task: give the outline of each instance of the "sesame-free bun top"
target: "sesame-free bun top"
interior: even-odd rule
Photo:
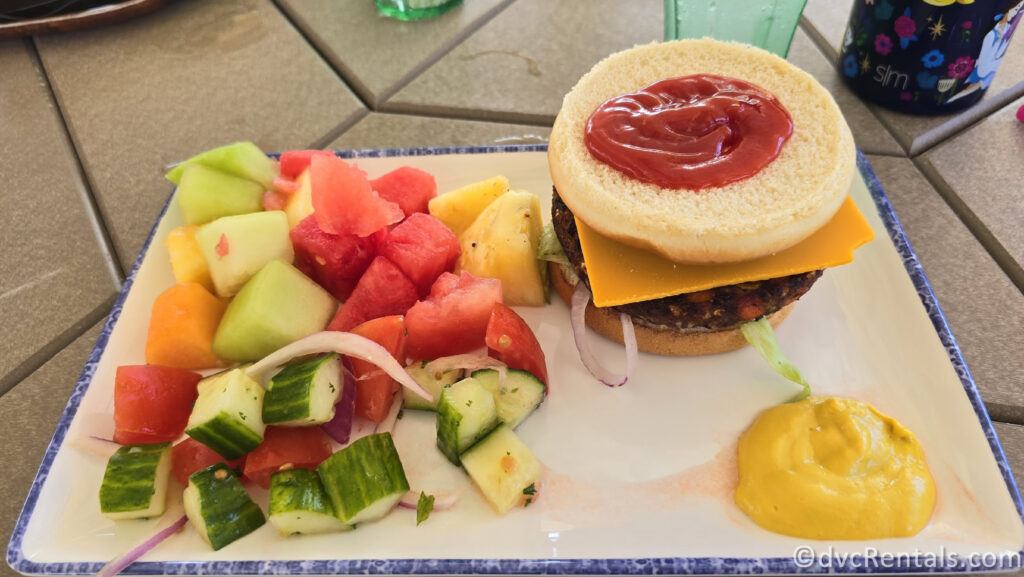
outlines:
[[[738,262],[772,254],[799,243],[831,219],[848,194],[855,168],[855,150],[851,132],[832,96],[808,74],[769,52],[744,44],[702,39],[673,41],[640,46],[611,55],[588,72],[565,97],[551,133],[548,154],[551,176],[559,195],[578,218],[601,234],[631,245],[652,250],[680,263],[715,263]],[[660,80],[698,74],[718,75],[746,81],[769,92],[783,105],[792,119],[793,131],[776,158],[752,177],[725,185],[700,189],[669,189],[637,180],[594,158],[583,142],[589,116],[608,99],[636,91]]]

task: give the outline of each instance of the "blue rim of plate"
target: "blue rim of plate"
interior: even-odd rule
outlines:
[[[808,566],[802,566],[792,557],[759,558],[717,557],[610,559],[443,559],[236,561],[194,562],[183,561],[135,562],[122,573],[130,575],[242,575],[275,574],[327,575],[336,574],[506,574],[608,575],[693,574],[735,574],[905,573],[910,572],[949,573],[993,571],[992,567],[971,566],[966,558],[937,560],[934,555],[921,554],[887,566],[869,561],[837,567],[817,559]],[[858,151],[857,164],[891,240],[896,248],[954,368],[982,427],[1019,517],[1024,521],[1024,503],[979,392],[923,270],[881,185],[864,155]],[[45,454],[11,537],[7,552],[7,562],[13,569],[26,574],[60,575],[97,573],[104,564],[92,562],[37,563],[22,555],[22,542],[41,490],[104,351],[138,271],[170,203],[169,196],[129,274],[72,393]],[[334,151],[343,158],[409,157],[460,154],[484,154],[547,151],[546,144],[407,148]]]

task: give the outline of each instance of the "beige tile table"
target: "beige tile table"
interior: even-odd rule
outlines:
[[[421,23],[402,23],[377,17],[369,0],[178,0],[149,15],[105,28],[0,41],[0,231],[0,325],[5,332],[0,354],[0,435],[5,473],[0,478],[0,526],[5,543],[47,443],[115,297],[172,188],[162,175],[168,165],[215,145],[246,138],[271,151],[314,146],[347,149],[545,143],[565,92],[585,70],[611,52],[662,38],[660,0],[470,0],[441,18]],[[956,336],[1017,475],[1024,474],[1024,125],[1013,117],[1024,100],[1024,38],[1015,41],[984,102],[953,117],[911,117],[863,103],[842,83],[833,66],[852,0],[809,0],[789,57],[829,88],[851,123],[856,140],[886,190]],[[4,565],[0,577],[14,574]]]

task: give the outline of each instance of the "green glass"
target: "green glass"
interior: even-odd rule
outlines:
[[[378,11],[381,15],[407,21],[421,20],[438,16],[463,2],[460,0],[375,0]]]
[[[665,40],[710,37],[720,40],[739,41],[763,48],[782,57],[786,57],[801,14],[807,0],[664,0],[665,26]]]

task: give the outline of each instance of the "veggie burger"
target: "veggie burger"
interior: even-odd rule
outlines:
[[[745,346],[740,325],[765,317],[777,325],[828,267],[851,261],[856,247],[872,239],[873,233],[848,196],[856,164],[854,141],[848,126],[830,94],[811,76],[771,53],[742,44],[702,39],[651,44],[620,52],[600,62],[567,94],[551,133],[548,156],[553,184],[552,224],[565,258],[550,268],[558,294],[570,304],[574,293],[586,290],[594,295],[586,310],[586,326],[622,343],[627,321],[633,324],[639,350],[668,355],[710,354]]]

